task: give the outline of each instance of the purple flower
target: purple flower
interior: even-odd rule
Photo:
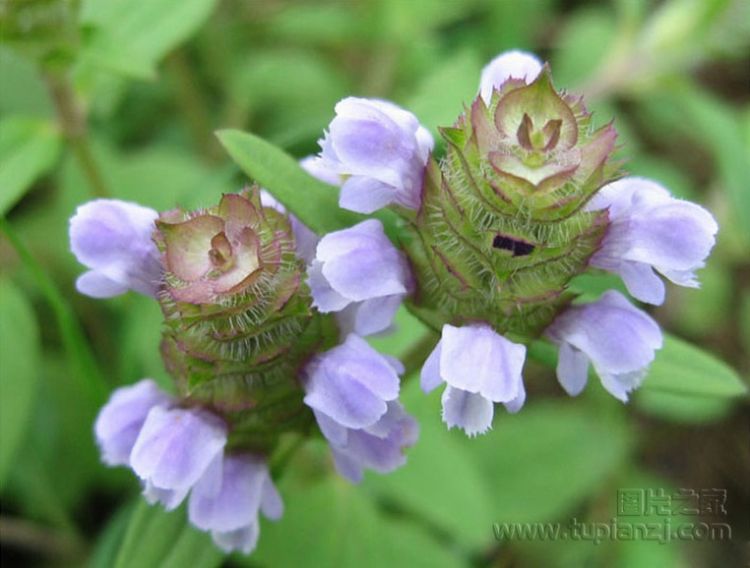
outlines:
[[[418,121],[413,114],[387,101],[349,97],[342,100],[335,107],[336,115],[323,139],[319,141],[322,151],[318,162],[313,164],[313,175],[326,181],[333,179],[332,174],[337,175],[342,185],[339,204],[343,208],[362,213],[369,213],[393,203],[415,210],[419,209],[421,202],[421,187],[425,165],[434,143],[431,135]],[[331,174],[322,174],[327,169]]]
[[[619,274],[629,291],[638,300],[657,305],[662,304],[665,296],[664,282],[655,274],[654,269],[676,284],[689,287],[699,287],[694,271],[702,267],[715,242],[718,226],[712,215],[705,209],[693,203],[673,198],[665,188],[647,179],[630,177],[608,184],[599,191],[587,206],[588,210],[609,209],[610,224],[600,249],[591,258],[591,265]]]
[[[359,337],[353,334],[348,336],[344,343],[316,357],[305,369],[305,403],[312,408],[321,431],[328,441],[339,473],[354,482],[360,482],[365,468],[384,473],[392,471],[405,463],[404,448],[415,444],[418,434],[416,422],[406,414],[397,400],[399,389],[398,373],[403,372],[403,367],[396,361],[381,355]]]
[[[157,212],[151,209],[132,203],[111,199],[99,199],[80,206],[70,221],[70,236],[71,250],[79,261],[90,269],[78,278],[76,285],[79,292],[97,298],[108,298],[132,290],[155,297],[162,274],[162,267],[157,249],[152,240]]]
[[[385,235],[380,221],[371,219],[347,229],[331,233],[323,237],[318,244],[315,258],[308,271],[309,282],[315,306],[323,313],[339,312],[339,321],[345,333],[351,331],[360,335],[367,335],[384,330],[389,326],[403,298],[411,289],[411,277],[406,260]]]
[[[501,53],[483,68],[480,81],[480,95],[486,104],[490,104],[494,90],[499,88],[509,79],[517,79],[522,80],[527,84],[533,82],[539,74],[542,68],[542,62],[532,54],[516,50]]]
[[[267,466],[263,458],[249,454],[230,454],[216,458],[193,488],[189,503],[189,518],[194,525],[202,530],[211,532],[214,542],[227,553],[238,550],[248,555],[255,548],[259,534],[259,511],[272,520],[279,520],[283,513],[283,502],[272,480]]]
[[[134,445],[149,412],[154,406],[165,406],[171,404],[172,398],[158,387],[155,382],[149,379],[144,379],[135,384],[115,390],[106,405],[101,409],[95,423],[95,434],[97,442],[102,454],[102,461],[111,466],[128,464],[131,452]]]
[[[206,411],[196,409],[166,408],[155,405],[148,414],[130,455],[130,465],[144,484],[144,494],[149,502],[160,501],[168,511],[178,506],[195,483],[199,480],[213,460],[221,454],[227,439],[227,429],[222,420]]]
[[[525,346],[511,342],[497,333],[488,324],[475,324],[457,327],[447,324],[442,328],[442,338],[424,364],[421,375],[421,387],[426,392],[431,392],[443,382],[447,384],[442,396],[443,419],[450,428],[456,426],[462,429],[470,436],[486,432],[491,426],[495,402],[502,402],[510,412],[518,412],[525,400],[525,391],[521,375],[526,353]]]
[[[571,307],[555,319],[545,333],[554,342],[560,346],[557,370],[558,379],[565,390],[572,396],[579,394],[587,383],[588,365],[592,363],[606,390],[623,402],[627,401],[629,392],[638,387],[645,377],[649,366],[655,356],[655,350],[662,347],[662,335],[659,327],[653,319],[630,304],[623,295],[615,291],[607,291],[596,302]]]

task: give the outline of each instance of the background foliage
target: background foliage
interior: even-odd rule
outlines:
[[[0,4],[0,211],[2,215],[0,298],[0,533],[3,565],[231,566],[738,566],[750,529],[747,377],[750,372],[750,3],[745,0],[626,0],[587,2],[580,0],[359,0],[339,1],[241,0],[3,0]],[[388,477],[370,476],[357,488],[334,476],[323,444],[309,443],[292,458],[280,481],[287,508],[283,521],[263,524],[259,549],[249,558],[223,558],[204,535],[187,527],[183,512],[166,514],[143,503],[130,473],[100,465],[90,430],[97,410],[114,387],[148,376],[170,385],[157,353],[161,317],[156,303],[134,295],[103,302],[77,295],[72,284],[81,270],[67,248],[67,221],[78,204],[97,196],[112,195],[161,209],[209,205],[247,181],[238,164],[323,229],[347,222],[347,215],[320,212],[304,191],[319,192],[275,146],[298,158],[312,153],[338,99],[348,95],[387,97],[409,108],[436,134],[438,125],[449,125],[476,92],[482,64],[509,47],[530,49],[551,62],[556,84],[585,94],[600,124],[614,118],[628,171],[660,180],[676,194],[703,203],[717,215],[721,228],[717,246],[701,276],[701,290],[670,289],[669,301],[653,314],[672,335],[643,387],[627,407],[606,395],[595,380],[578,400],[564,396],[547,365],[528,365],[529,403],[521,414],[499,416],[490,434],[472,441],[443,427],[437,394],[425,397],[409,377],[403,389],[406,406],[420,419],[422,434],[405,468]],[[732,542],[497,542],[491,529],[494,522],[606,521],[614,516],[617,488],[725,488]],[[417,321],[402,312],[397,336],[373,341],[395,355],[405,355],[425,332]],[[575,284],[591,295],[613,284],[612,279],[588,278]],[[227,153],[212,132],[221,129],[249,130],[260,138],[223,132]],[[536,359],[549,362],[541,345]]]

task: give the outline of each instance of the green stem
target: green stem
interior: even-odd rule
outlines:
[[[86,118],[76,99],[75,93],[67,75],[62,75],[51,72],[47,72],[44,76],[49,91],[55,107],[61,128],[90,186],[92,193],[98,197],[107,197],[111,195],[90,146],[87,130]]]
[[[80,384],[82,394],[86,394],[93,405],[97,406],[105,399],[107,388],[106,382],[89,347],[82,329],[74,313],[51,278],[17,235],[15,231],[4,217],[0,217],[0,229],[5,235],[26,267],[30,271],[42,294],[48,303],[54,314],[57,325],[71,368]]]
[[[178,50],[166,59],[166,68],[174,83],[177,102],[186,121],[194,145],[200,153],[210,160],[215,161],[220,157],[219,148],[215,143],[213,133],[211,117],[207,111],[208,105],[202,92],[198,87],[198,82],[190,64],[182,51]]]

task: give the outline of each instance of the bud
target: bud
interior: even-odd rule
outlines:
[[[584,270],[603,237],[607,222],[607,211],[584,211],[584,205],[603,184],[617,175],[618,165],[609,160],[617,134],[611,124],[595,130],[580,99],[555,90],[547,65],[531,83],[511,77],[493,91],[488,104],[479,95],[453,127],[440,130],[448,146],[445,158],[438,163],[433,157],[428,164],[423,187],[423,202],[405,245],[418,282],[419,294],[414,298],[413,308],[438,329],[447,322],[458,326],[481,320],[513,341],[527,343],[538,336],[572,297],[563,291],[570,280]]]
[[[180,397],[190,403],[213,409],[229,422],[231,432],[229,444],[261,452],[269,450],[283,432],[307,429],[313,420],[303,403],[304,394],[297,379],[299,369],[313,352],[335,342],[337,334],[334,323],[311,308],[312,300],[304,278],[304,262],[296,256],[293,231],[288,217],[274,208],[261,206],[258,188],[236,194],[224,194],[218,206],[200,212],[190,213],[174,210],[162,214],[156,224],[155,241],[162,256],[165,275],[158,297],[166,320],[162,344],[162,354],[168,370],[175,380]]]

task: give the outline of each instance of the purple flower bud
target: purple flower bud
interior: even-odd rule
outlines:
[[[398,373],[404,368],[396,361],[381,355],[360,338],[352,333],[344,343],[316,357],[304,370],[307,377],[305,403],[312,408],[321,431],[330,444],[337,468],[341,474],[354,482],[361,481],[363,469],[368,468],[383,473],[391,471],[405,463],[403,448],[415,444],[418,430],[415,421],[405,413],[396,399],[399,391]]]
[[[592,363],[606,390],[623,402],[627,401],[629,392],[638,387],[646,375],[648,367],[655,357],[655,351],[662,346],[662,335],[657,323],[645,313],[631,305],[623,295],[615,291],[607,291],[596,302],[571,307],[556,318],[544,334],[560,346],[557,373],[558,379],[565,390],[572,396],[579,394],[587,382],[588,364]]]
[[[703,266],[714,244],[718,227],[712,215],[705,209],[693,203],[673,198],[666,189],[651,180],[630,177],[608,184],[598,192],[587,206],[590,211],[608,208],[610,223],[600,249],[591,258],[590,264],[620,275],[631,294],[639,300],[658,305],[663,303],[665,294],[664,282],[653,272],[657,271],[676,284],[689,287],[699,287],[694,271]]]
[[[493,92],[509,79],[518,79],[528,84],[534,81],[541,71],[542,63],[537,57],[530,53],[516,50],[501,53],[483,68],[480,81],[480,95],[486,104],[490,105]]]
[[[277,520],[283,515],[283,505],[281,498],[272,481],[266,463],[262,458],[248,454],[232,454],[216,458],[193,488],[189,503],[189,518],[194,525],[202,530],[211,532],[215,543],[226,552],[239,550],[248,555],[255,548],[259,534],[259,523],[258,514],[261,510],[268,519]]]
[[[525,399],[525,391],[521,375],[526,353],[525,346],[511,342],[494,331],[488,324],[478,324],[456,327],[446,324],[442,331],[442,338],[424,364],[421,375],[421,387],[426,392],[432,391],[444,381],[447,385],[442,397],[444,422],[451,428],[457,426],[471,436],[486,432],[492,424],[494,402],[504,403],[507,409],[512,412],[519,410]]]
[[[151,502],[159,501],[169,510],[179,505],[194,484],[199,480],[213,460],[220,455],[226,443],[227,431],[223,421],[208,412],[196,409],[167,408],[155,406],[148,414],[130,455],[130,465],[143,482],[145,489],[144,494]]]
[[[434,143],[431,136],[413,114],[387,101],[349,97],[342,100],[335,107],[336,115],[323,139],[319,141],[322,150],[319,161],[313,165],[314,176],[324,179],[323,169],[338,175],[343,183],[339,203],[342,208],[363,213],[371,213],[387,205],[394,203],[413,210],[419,209],[421,201],[421,187],[424,168]],[[334,179],[326,174],[325,179]]]
[[[344,343],[320,355],[309,364],[306,370],[308,377],[304,402],[318,413],[323,414],[347,428],[361,428],[372,425],[386,413],[388,402],[397,399],[399,391],[399,381],[397,372],[390,361],[382,356],[358,336],[351,334],[346,339]]]
[[[108,298],[132,290],[155,297],[162,274],[162,269],[157,248],[152,240],[157,212],[151,209],[127,202],[111,199],[99,199],[80,206],[70,221],[70,237],[71,249],[78,261],[91,269],[78,278],[76,286],[81,293],[97,298]]]
[[[390,325],[402,299],[411,290],[411,278],[407,262],[386,236],[380,221],[371,219],[347,229],[331,233],[323,237],[318,244],[315,259],[308,270],[309,282],[315,305],[322,313],[343,312],[339,321],[345,333],[351,331],[360,335],[367,335],[384,330]]]
[[[156,406],[165,406],[171,403],[172,398],[158,387],[155,382],[149,379],[144,379],[137,383],[126,387],[122,387],[114,391],[106,405],[100,411],[95,424],[95,435],[104,463],[112,466],[128,464],[131,452],[145,420],[151,409]]]

